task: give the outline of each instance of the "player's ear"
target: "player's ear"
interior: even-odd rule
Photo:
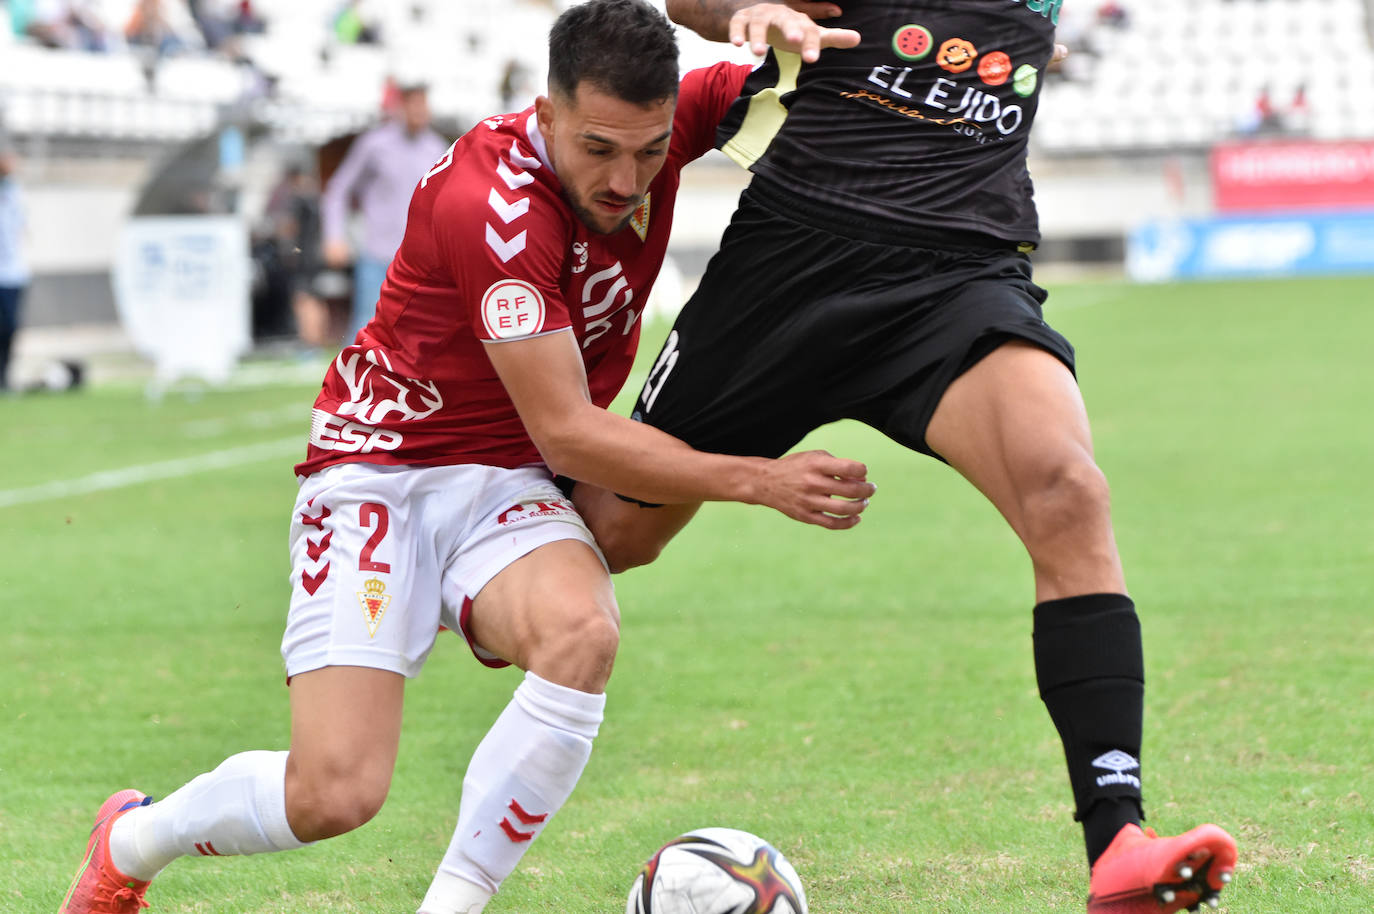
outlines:
[[[547,143],[552,143],[553,138],[556,103],[550,96],[539,95],[535,100],[535,112],[539,129]]]

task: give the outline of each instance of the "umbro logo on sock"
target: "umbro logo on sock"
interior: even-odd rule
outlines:
[[[1091,762],[1092,767],[1103,769],[1111,773],[1098,776],[1096,780],[1097,785],[1101,787],[1116,784],[1128,784],[1138,789],[1142,786],[1138,775],[1126,773],[1132,770],[1139,770],[1139,761],[1130,754],[1118,749],[1114,749],[1098,757]]]

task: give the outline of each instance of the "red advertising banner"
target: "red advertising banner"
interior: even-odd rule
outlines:
[[[1281,209],[1344,208],[1374,209],[1374,141],[1326,142],[1304,141],[1280,141],[1226,144],[1213,148],[1211,163],[1215,206],[1218,211],[1252,211]]]

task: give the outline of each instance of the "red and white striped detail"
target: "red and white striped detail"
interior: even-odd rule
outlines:
[[[513,798],[508,805],[509,809],[523,826],[537,826],[547,820],[549,814],[532,814],[527,811]],[[537,835],[537,828],[532,828],[528,831],[522,831],[516,828],[508,816],[501,820],[500,826],[510,840],[517,843],[531,841]]]
[[[490,190],[487,204],[503,225],[509,226],[527,214],[530,206],[530,198],[523,188],[534,182],[535,178],[530,172],[543,166],[538,158],[527,156],[521,153],[516,142],[512,141],[506,158],[499,159],[496,168],[497,175],[508,191],[518,194],[514,200],[508,200],[494,185]],[[487,222],[485,228],[485,242],[504,264],[526,248],[528,234],[523,228],[510,238],[503,236],[492,222]]]
[[[331,563],[323,557],[328,550],[333,530],[326,530],[324,522],[332,513],[327,506],[321,505],[320,514],[312,516],[302,511],[300,518],[302,525],[314,527],[325,534],[317,541],[312,540],[307,536],[305,540],[307,555],[310,561],[318,564],[318,570],[314,575],[302,568],[301,583],[306,592],[313,596],[327,577]],[[314,497],[306,503],[308,508],[314,505]]]

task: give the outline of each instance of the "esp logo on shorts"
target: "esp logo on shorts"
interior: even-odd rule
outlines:
[[[503,279],[490,286],[484,295],[481,304],[481,314],[488,337],[498,340],[517,338],[537,333],[542,330],[546,315],[545,301],[539,290],[530,284],[517,279]]]

